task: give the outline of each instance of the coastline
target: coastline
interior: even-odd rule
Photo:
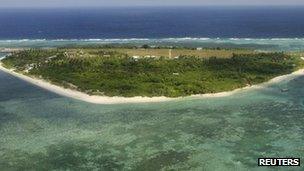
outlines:
[[[115,96],[115,97],[91,95],[75,90],[64,88],[50,83],[44,80],[24,75],[13,71],[2,66],[2,64],[0,61],[0,70],[11,75],[44,89],[63,96],[94,104],[115,104],[138,103],[145,103],[162,102],[182,99],[194,97],[197,98],[203,98],[222,97],[229,96],[244,90],[248,90],[264,88],[265,86],[285,80],[290,79],[290,80],[296,77],[304,74],[304,69],[301,69],[289,74],[276,77],[266,82],[259,84],[236,89],[231,91],[221,92],[217,93],[203,94],[194,95],[183,97],[172,98],[163,96],[157,97],[143,97],[139,96],[133,97],[121,97]]]

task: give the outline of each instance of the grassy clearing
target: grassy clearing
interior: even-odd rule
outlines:
[[[233,56],[233,54],[240,54],[257,53],[251,50],[241,49],[204,49],[200,50],[188,49],[170,49],[166,48],[160,49],[155,49],[133,48],[101,48],[99,49],[64,49],[67,51],[71,53],[72,54],[79,54],[76,56],[80,57],[82,52],[83,56],[81,57],[90,57],[98,55],[98,52],[102,51],[107,52],[113,52],[113,51],[128,55],[129,56],[151,57],[169,57],[171,56],[173,58],[179,56],[194,56],[198,57],[203,58],[215,57],[228,58]]]

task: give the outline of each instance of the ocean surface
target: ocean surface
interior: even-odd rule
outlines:
[[[129,44],[140,45],[144,44],[157,45],[170,45],[194,47],[251,48],[258,50],[293,51],[302,51],[304,48],[304,7],[298,7],[136,7],[104,8],[93,8],[73,9],[69,8],[57,9],[0,9],[0,47],[53,47],[79,45],[102,44]]]
[[[303,28],[304,30],[304,7],[128,7],[122,8],[115,8],[59,9],[0,9],[0,39],[10,40],[13,39],[91,39],[114,38],[181,38],[185,37],[202,38],[304,38]]]
[[[91,104],[57,95],[30,84],[0,71],[0,170],[104,170],[137,170],[141,171],[172,170],[242,171],[247,170],[304,170],[303,163],[301,167],[284,168],[257,168],[257,158],[262,157],[299,157],[304,161],[304,76],[297,77],[256,90],[246,90],[232,96],[216,98],[189,98],[169,102],[138,104],[101,105]],[[140,44],[144,43],[153,44],[213,47],[242,47],[258,50],[272,50],[281,51],[285,50],[302,51],[304,47],[304,7],[227,8],[214,7],[210,8],[134,8],[120,9],[39,9],[0,9],[0,47],[53,47],[73,45],[104,44]],[[282,93],[281,89],[290,90]],[[0,57],[6,53],[0,53]]]

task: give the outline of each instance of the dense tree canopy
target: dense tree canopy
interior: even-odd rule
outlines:
[[[91,94],[98,94],[110,96],[124,96],[128,97],[135,96],[165,96],[172,97],[185,96],[193,94],[213,93],[231,90],[242,87],[263,82],[280,75],[290,73],[295,70],[301,65],[301,61],[296,58],[287,55],[283,53],[266,53],[236,54],[231,58],[220,58],[216,57],[208,58],[200,58],[193,56],[181,56],[177,58],[169,58],[165,57],[153,58],[135,58],[119,52],[115,52],[115,49],[106,52],[102,50],[95,52],[93,56],[80,51],[71,55],[68,54],[66,49],[54,49],[50,50],[28,50],[16,53],[7,58],[2,61],[6,66],[15,68],[19,71],[27,71],[29,75],[39,76],[56,84],[67,87],[76,88],[81,91]]]

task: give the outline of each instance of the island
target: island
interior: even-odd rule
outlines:
[[[2,68],[31,79],[46,82],[51,85],[65,89],[60,91],[71,91],[78,93],[78,99],[82,100],[86,98],[80,95],[87,95],[87,97],[120,97],[125,99],[120,102],[127,102],[129,98],[140,97],[142,98],[136,101],[149,102],[148,98],[155,99],[155,101],[194,95],[221,93],[254,85],[268,81],[276,77],[294,72],[304,67],[304,60],[300,57],[291,53],[277,52],[257,52],[252,50],[242,49],[224,49],[216,48],[212,49],[177,47],[153,47],[146,45],[138,47],[113,47],[109,46],[87,47],[72,47],[56,48],[34,49],[26,49],[13,52],[1,61]]]

